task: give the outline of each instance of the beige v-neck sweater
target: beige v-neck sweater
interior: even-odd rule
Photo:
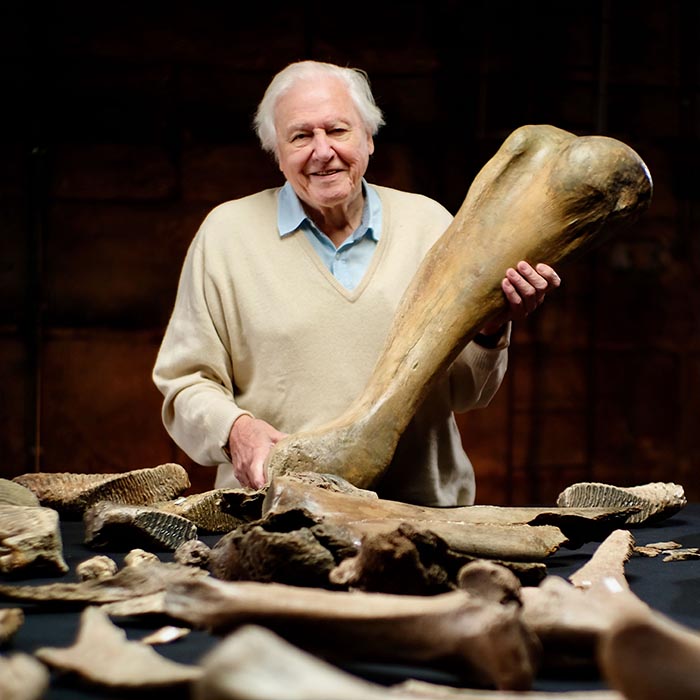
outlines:
[[[382,202],[382,235],[365,276],[353,291],[346,290],[327,270],[301,231],[282,239],[276,225],[278,188],[219,205],[208,215],[191,244],[184,263],[174,308],[153,372],[154,381],[164,396],[163,421],[171,437],[197,464],[219,467],[216,486],[235,485],[232,468],[223,451],[234,420],[246,412],[288,433],[309,429],[339,416],[366,384],[387,334],[400,299],[426,252],[449,224],[452,216],[439,204],[422,196],[375,186]],[[429,396],[402,437],[389,471],[377,489],[382,497],[431,505],[470,504],[474,498],[474,476],[452,414],[488,404],[499,386],[507,365],[507,337],[495,351],[470,343],[453,365],[448,377]]]

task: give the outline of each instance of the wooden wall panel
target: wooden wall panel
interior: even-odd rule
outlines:
[[[490,407],[458,418],[464,442],[477,471],[479,502],[548,503],[571,481],[594,478],[629,484],[656,479],[681,481],[693,499],[700,499],[700,438],[695,426],[700,408],[700,300],[696,281],[700,273],[700,64],[697,38],[700,4],[684,0],[571,3],[544,0],[535,7],[513,0],[452,1],[376,3],[360,34],[344,12],[313,1],[296,8],[275,0],[262,6],[215,3],[203,8],[186,2],[155,0],[130,13],[112,13],[107,23],[94,4],[80,0],[35,16],[19,5],[2,9],[0,91],[14,107],[0,118],[0,304],[0,461],[11,474],[35,468],[121,470],[174,459],[190,467],[195,488],[211,487],[212,470],[199,469],[171,442],[160,424],[160,398],[150,381],[151,365],[171,309],[183,256],[204,215],[217,203],[281,183],[274,161],[260,152],[249,124],[269,77],[288,62],[308,57],[365,67],[386,117],[368,173],[370,181],[431,195],[456,212],[474,175],[512,129],[527,123],[551,123],[579,134],[606,133],[630,143],[648,163],[656,185],[651,209],[636,225],[596,252],[561,269],[565,284],[534,317],[514,328],[510,373]],[[41,453],[34,454],[34,434],[38,433]]]
[[[174,453],[168,437],[160,422],[160,395],[150,380],[150,375],[161,336],[151,332],[73,331],[54,331],[46,338],[41,389],[41,417],[43,429],[42,468],[47,471],[111,472],[148,467],[171,461]]]

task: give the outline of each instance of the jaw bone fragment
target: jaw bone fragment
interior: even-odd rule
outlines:
[[[130,688],[163,688],[192,682],[202,674],[198,667],[181,664],[168,660],[143,643],[127,641],[125,632],[112,624],[104,612],[94,607],[89,607],[82,613],[80,630],[73,646],[65,648],[42,647],[36,651],[36,656],[45,663],[60,670],[73,672],[89,682],[109,687]]]
[[[262,500],[262,495],[255,498],[250,494],[237,489],[217,489],[155,504],[158,509],[187,519],[193,523],[200,531],[210,533],[225,533],[230,531],[251,519],[245,515],[251,511],[260,510],[258,505]],[[231,500],[238,499],[240,516],[221,510],[222,499],[223,493],[229,493]],[[255,520],[260,516],[256,513]]]
[[[507,689],[529,689],[533,679],[538,647],[535,638],[521,622],[517,605],[500,605],[476,599],[461,591],[425,597],[371,593],[352,593],[248,582],[226,582],[212,579],[169,585],[165,600],[165,610],[168,615],[199,627],[223,633],[243,623],[258,623],[280,631],[297,643],[333,657],[429,662],[450,666],[481,685]]]
[[[585,507],[616,506],[620,507],[637,506],[638,512],[627,517],[627,524],[639,524],[660,521],[680,511],[687,503],[683,487],[673,483],[656,482],[630,487],[621,487],[595,482],[581,482],[571,485],[558,495],[557,504],[562,507]]]
[[[556,265],[582,249],[589,248],[611,230],[648,207],[652,187],[648,169],[636,153],[622,142],[599,136],[579,137],[550,125],[525,126],[512,133],[477,176],[452,224],[428,253],[401,300],[383,350],[365,388],[341,416],[318,429],[289,436],[274,447],[267,460],[268,475],[288,471],[314,471],[336,474],[363,488],[377,483],[391,462],[398,440],[423,400],[464,347],[486,323],[503,309],[506,303],[500,286],[504,271],[522,259]]]
[[[169,500],[182,494],[191,484],[184,468],[178,464],[168,463],[153,467],[116,474],[49,473],[29,473],[16,477],[13,481],[26,487],[35,493],[43,505],[53,507],[61,513],[72,516],[81,515],[90,506],[100,501],[110,501],[123,504],[146,505],[156,502]]]
[[[91,547],[120,547],[138,544],[159,549],[173,550],[183,543],[197,537],[197,526],[186,518],[148,506],[127,505],[103,501],[92,506],[85,511],[83,518],[85,526],[85,544]]]
[[[55,510],[43,507],[11,505],[0,505],[0,572],[7,573],[30,567],[40,567],[49,569],[56,573],[64,573],[68,571],[68,567],[63,557],[62,543],[59,525],[59,515]]]

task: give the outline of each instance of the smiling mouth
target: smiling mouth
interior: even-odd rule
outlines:
[[[333,175],[338,173],[342,171],[341,170],[333,169],[334,170],[330,170],[318,171],[312,174],[315,176],[319,176],[324,177]]]

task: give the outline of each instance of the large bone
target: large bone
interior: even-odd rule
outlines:
[[[529,688],[533,680],[538,646],[534,637],[520,621],[518,606],[514,603],[502,605],[471,596],[462,590],[433,596],[417,596],[337,592],[281,585],[202,579],[174,584],[166,591],[165,611],[168,615],[199,627],[225,632],[245,623],[262,624],[292,638],[295,643],[335,658],[432,663],[446,665],[481,685],[520,690]]]
[[[284,471],[315,471],[338,474],[357,486],[372,486],[384,472],[392,459],[398,440],[424,398],[468,342],[504,309],[505,301],[500,285],[506,269],[521,260],[557,265],[575,253],[600,241],[612,228],[645,208],[651,197],[651,178],[641,158],[625,144],[603,136],[577,137],[553,126],[526,126],[516,130],[478,174],[452,224],[427,255],[402,298],[385,345],[365,389],[341,416],[318,429],[293,435],[278,443],[267,459],[268,474]]]
[[[263,628],[250,625],[242,628],[228,637],[204,657],[202,677],[193,685],[193,700],[326,700],[417,700],[547,700],[624,700],[618,692],[610,691],[554,694],[548,693],[462,689],[412,681],[390,688],[374,684],[351,675],[291,645],[270,631]]]
[[[475,554],[492,557],[509,558],[505,550],[511,546],[519,550],[517,558],[538,559],[551,554],[566,538],[575,546],[587,541],[602,539],[623,523],[634,508],[558,508],[473,506],[448,508],[432,508],[348,493],[342,493],[322,488],[311,488],[302,480],[290,475],[274,477],[268,489],[262,510],[263,516],[279,515],[292,510],[300,510],[318,522],[331,523],[354,531],[361,535],[393,530],[402,522],[408,522],[416,529],[429,529],[443,536],[451,529],[455,549],[466,552],[467,538],[488,547],[488,552],[479,547],[471,550]],[[519,533],[528,532],[535,538],[537,532],[545,533],[554,526],[564,535],[550,542],[550,548],[537,547],[533,552]],[[485,533],[490,529],[500,533],[500,538],[479,537],[479,528]]]

